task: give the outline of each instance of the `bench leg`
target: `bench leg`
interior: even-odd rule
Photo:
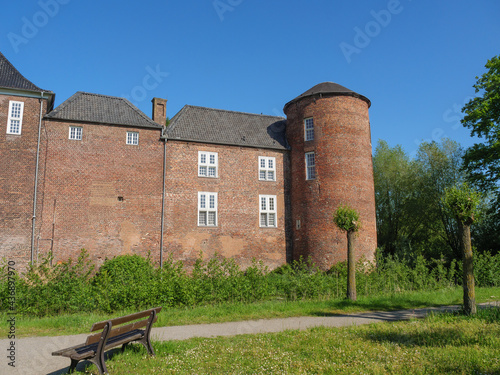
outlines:
[[[94,357],[90,358],[89,360],[96,365],[101,375],[108,373],[104,358],[104,349],[110,332],[112,327],[111,321],[108,321],[105,326],[102,334],[96,351]]]
[[[68,374],[74,372],[79,361],[80,360],[71,359],[71,364],[68,371]]]
[[[97,355],[93,358],[88,360],[95,364],[98,369],[99,373],[99,374],[104,375],[102,374],[107,374],[107,368],[104,359],[104,353],[101,353],[101,355]]]
[[[144,337],[139,341],[147,350],[149,354],[155,356],[155,353],[153,348],[151,344],[150,335],[153,322],[156,315],[156,311],[153,310],[149,318],[147,327],[146,328],[144,333]]]
[[[150,341],[149,337],[144,337],[144,338],[137,342],[141,343],[146,349],[150,355],[155,356],[155,353]]]

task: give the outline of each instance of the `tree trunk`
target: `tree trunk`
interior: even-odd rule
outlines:
[[[355,269],[354,250],[354,243],[355,231],[347,231],[347,244],[348,242],[347,258],[348,276],[347,283],[347,298],[352,301],[356,301],[357,298],[356,293]]]
[[[463,276],[464,310],[467,315],[476,314],[475,291],[475,284],[473,270],[473,258],[470,233],[470,225],[464,224],[459,219],[459,228],[461,241],[461,245],[463,253]]]

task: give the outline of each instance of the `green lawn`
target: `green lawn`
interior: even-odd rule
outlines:
[[[133,345],[123,353],[116,354],[106,362],[110,374],[297,374],[500,374],[500,309],[496,308],[479,313],[479,317],[470,318],[449,314],[431,316],[423,320],[337,328],[315,328],[304,331],[288,331],[272,334],[247,335],[155,343],[156,357],[149,357],[141,346]],[[84,374],[96,373],[96,366],[90,366]]]
[[[225,304],[214,306],[202,306],[191,308],[165,308],[158,316],[156,327],[166,326],[248,320],[255,319],[264,319],[311,315],[320,316],[335,313],[356,312],[374,310],[390,310],[405,309],[443,305],[458,304],[462,302],[462,288],[449,288],[436,291],[405,293],[383,296],[361,297],[355,303],[342,299],[333,300],[299,301],[290,302],[279,300],[248,304]],[[92,323],[135,312],[130,310],[117,312],[113,314],[93,313],[85,313],[38,318],[25,316],[16,316],[16,336],[68,335],[69,334],[88,333]],[[476,302],[485,302],[495,300],[500,300],[500,288],[476,288]],[[6,338],[8,313],[0,314],[2,331],[0,338]]]

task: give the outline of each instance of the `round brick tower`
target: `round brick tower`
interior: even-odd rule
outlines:
[[[374,261],[374,255],[377,244],[374,186],[370,126],[368,111],[371,103],[367,98],[335,83],[325,82],[317,85],[286,104],[283,109],[287,117],[287,125],[286,132],[291,151],[291,211],[293,230],[293,255],[294,259],[311,257],[312,261],[322,269],[327,269],[337,262],[346,260],[347,252],[347,241],[345,232],[341,232],[333,222],[333,215],[340,204],[346,204],[359,211],[362,227],[356,238],[355,247],[356,259],[363,257],[370,261]]]

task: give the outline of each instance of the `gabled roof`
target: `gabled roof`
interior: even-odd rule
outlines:
[[[42,89],[35,85],[21,74],[0,51],[0,87],[7,88],[22,90],[41,92],[50,92],[52,91]]]
[[[117,97],[81,92],[77,92],[44,117],[51,119],[55,119],[75,121],[89,123],[107,124],[151,128],[162,128],[162,126],[151,119],[126,99]]]
[[[357,93],[347,88],[335,83],[331,82],[325,82],[318,84],[313,87],[300,95],[284,105],[284,111],[286,112],[287,107],[293,103],[298,101],[306,97],[313,96],[351,96],[356,97],[363,100],[367,102],[368,106],[372,105],[371,104],[370,100],[364,96]]]
[[[166,130],[166,134],[169,139],[199,142],[275,149],[284,150],[288,149],[285,136],[286,120],[282,117],[254,114],[186,105],[174,116]]]

